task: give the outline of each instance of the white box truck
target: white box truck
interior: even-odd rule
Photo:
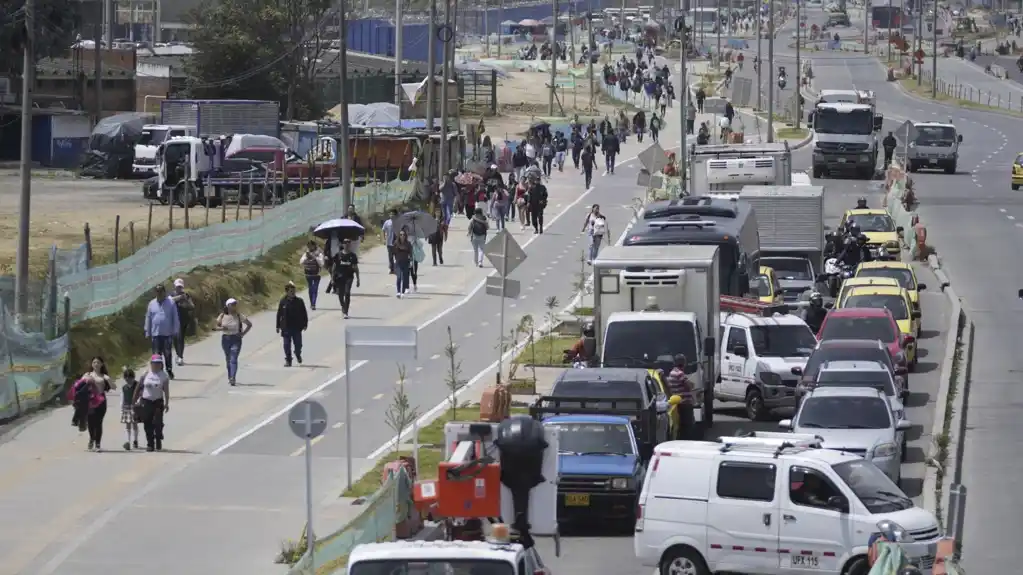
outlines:
[[[594,311],[597,324],[597,345],[601,366],[655,368],[670,371],[676,354],[685,354],[688,363],[686,371],[695,388],[703,390],[702,408],[696,405],[695,418],[707,427],[712,424],[713,390],[717,380],[718,348],[715,341],[719,333],[720,314],[719,259],[717,246],[699,245],[667,245],[663,246],[614,246],[603,249],[594,263]]]
[[[690,190],[693,195],[700,195],[715,191],[738,191],[747,185],[792,185],[792,157],[787,142],[777,143],[711,145],[699,146],[693,145],[690,150],[691,165],[689,170]]]

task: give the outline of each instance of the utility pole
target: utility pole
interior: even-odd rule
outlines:
[[[888,24],[887,31],[888,37],[887,56],[887,60],[890,64],[891,58],[891,50],[892,28],[893,13],[892,12],[892,4],[891,0],[888,0]]]
[[[95,102],[95,122],[97,123],[102,119],[103,103],[103,75],[102,71],[103,67],[101,50],[102,40],[102,26],[100,25],[94,27],[94,88],[96,101]]]
[[[395,85],[395,103],[398,108],[398,118],[400,123],[402,118],[402,114],[401,110],[403,101],[402,95],[403,57],[403,5],[404,0],[395,0],[395,59],[394,63]]]
[[[917,0],[918,22],[915,37],[916,35],[917,52],[923,53],[923,0]],[[918,60],[916,54],[912,54],[913,62],[917,69],[917,85],[922,86],[922,78],[923,62],[922,58]]]
[[[800,126],[802,110],[801,99],[801,88],[803,75],[801,67],[801,30],[802,26],[801,15],[801,10],[802,0],[797,0],[796,5],[796,66],[797,80],[795,104],[795,128],[798,130]]]
[[[727,13],[728,37],[728,46],[731,47],[733,38],[732,21],[733,16],[732,11],[732,0],[728,0]],[[719,48],[720,51],[720,45]]]
[[[555,114],[555,105],[557,84],[556,79],[558,55],[557,30],[558,22],[558,0],[552,0],[552,4],[553,22],[550,29],[551,55],[550,66],[550,80],[549,105],[549,115],[553,117]]]
[[[687,49],[687,31],[683,23],[680,47],[680,107],[679,112],[681,128],[681,140],[682,144],[679,155],[680,197],[687,196],[687,180],[688,176],[687,169],[688,160],[687,158],[689,150],[687,124],[688,119],[689,89],[687,75],[686,53]],[[696,20],[694,16],[692,24],[696,25]]]
[[[440,110],[441,116],[440,147],[438,158],[438,178],[442,178],[448,169],[448,145],[447,147],[449,112],[449,86],[451,75],[451,60],[449,56],[454,41],[453,34],[453,26],[454,16],[452,8],[452,0],[444,0],[445,4],[444,15],[445,19],[444,32],[453,36],[443,43],[443,60],[442,85],[440,91]]]
[[[869,40],[870,18],[870,0],[864,0],[864,40],[863,38],[864,46],[864,53],[869,55]]]
[[[715,15],[717,27],[717,49],[715,55],[715,61],[717,62],[717,66],[720,66],[722,54],[722,31],[723,26],[721,21],[720,12],[720,8],[715,8]]]
[[[431,134],[435,127],[436,91],[436,68],[437,16],[437,0],[431,0],[429,12],[428,37],[428,66],[426,91],[427,105],[426,117],[427,121],[427,129]]]
[[[489,59],[491,55],[489,27],[489,4],[488,0],[484,0],[483,19],[483,26],[485,41],[486,54]]]
[[[349,123],[348,100],[346,81],[348,74],[347,67],[347,17],[346,13],[347,5],[346,0],[339,0],[339,61],[340,99],[339,108],[341,128],[341,136],[338,147],[340,158],[340,178],[342,194],[342,205],[344,210],[353,203],[352,186],[351,179],[352,175],[351,154],[349,143]]]
[[[773,121],[774,111],[774,95],[775,91],[774,78],[774,44],[775,36],[774,13],[774,0],[770,0],[769,5],[769,18],[768,27],[769,31],[768,54],[768,63],[770,75],[768,99],[768,121],[767,119],[768,143],[774,143]]]
[[[16,269],[16,313],[18,317],[27,312],[28,293],[31,190],[32,112],[33,108],[32,89],[35,80],[34,29],[34,0],[26,0],[24,6],[25,41],[23,47],[23,64],[21,94],[21,131],[20,168],[21,186],[19,202],[19,232],[17,244]]]
[[[503,40],[503,36],[502,23],[505,21],[504,16],[504,0],[499,0],[499,20],[497,50],[497,58],[500,59],[501,55]]]
[[[103,8],[102,8],[104,32],[103,36],[106,44],[106,49],[109,51],[113,49],[113,27],[114,19],[113,0],[104,0]]]
[[[938,5],[937,0],[934,0],[934,17],[932,27],[933,38],[932,57],[932,98],[936,98],[937,84],[937,60],[938,24]]]
[[[757,78],[757,111],[763,110],[762,101],[762,70],[763,66],[762,49],[762,12],[759,7],[759,2],[756,12],[757,54],[757,64],[756,68]]]
[[[586,23],[587,29],[587,44],[585,54],[587,58],[589,81],[589,104],[588,109],[596,110],[596,99],[593,55],[591,51],[594,44],[594,38],[592,28],[592,12],[587,12],[587,19]]]

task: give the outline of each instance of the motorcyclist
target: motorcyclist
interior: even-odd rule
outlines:
[[[850,269],[855,269],[861,263],[863,254],[858,236],[849,235],[846,239],[845,244],[838,258],[839,262]]]
[[[695,404],[694,386],[687,376],[685,370],[688,361],[684,354],[676,354],[673,361],[674,367],[667,376],[666,383],[670,394],[679,396],[682,401],[677,407],[680,420],[680,439],[686,439],[689,433],[695,426],[694,410]]]
[[[856,208],[857,209],[870,209],[868,208],[867,199],[862,196],[857,199]]]
[[[594,357],[596,349],[595,328],[593,321],[591,320],[583,324],[581,335],[579,339],[570,349],[565,351],[564,358],[564,362],[568,363],[581,361],[585,362],[590,360]]]
[[[815,334],[819,332],[822,326],[828,311],[823,305],[823,298],[821,294],[815,291],[810,295],[809,306],[805,309],[803,319],[807,325]]]
[[[864,234],[857,237],[857,242],[860,252],[860,262],[869,262],[875,260],[873,250],[868,245],[868,239]]]
[[[897,141],[892,131],[889,131],[888,135],[883,139],[882,143],[884,155],[884,166],[886,170],[890,166],[894,151],[897,145]]]

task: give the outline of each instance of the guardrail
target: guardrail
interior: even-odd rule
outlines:
[[[983,91],[969,84],[961,83],[956,79],[950,80],[939,77],[937,83],[936,92],[941,95],[953,99],[1016,113],[1023,114],[1023,93],[1015,93],[1007,87],[1004,92],[990,91]],[[931,73],[925,70],[921,77],[923,86],[931,86],[933,82]],[[999,66],[992,66],[992,74],[999,78],[1006,78],[1005,69]],[[995,74],[995,68],[999,69],[1000,76]]]

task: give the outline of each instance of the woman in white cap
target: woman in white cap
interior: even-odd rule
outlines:
[[[224,311],[218,316],[215,329],[223,332],[222,339],[222,346],[225,356],[229,384],[235,386],[238,367],[238,361],[243,337],[252,329],[252,322],[237,310],[238,301],[234,298],[226,299]]]

